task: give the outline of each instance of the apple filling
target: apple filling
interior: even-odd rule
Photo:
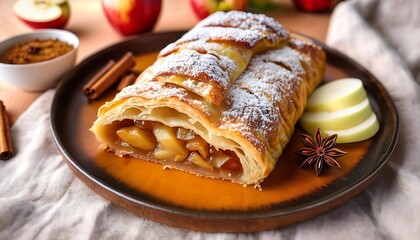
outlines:
[[[128,126],[123,126],[116,131],[118,138],[118,144],[124,147],[129,147],[134,150],[163,161],[173,161],[193,165],[205,170],[230,173],[242,173],[242,166],[235,152],[227,150],[218,149],[210,145],[201,137],[190,130],[180,127],[170,127],[154,121],[141,121],[137,120]]]

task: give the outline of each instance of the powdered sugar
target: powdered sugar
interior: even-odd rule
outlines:
[[[177,41],[167,46],[160,52],[160,56],[168,55],[176,49],[178,45],[189,42],[193,42],[198,40],[202,42],[209,42],[213,41],[235,43],[240,44],[248,48],[253,48],[264,39],[274,45],[278,44],[288,39],[288,31],[274,19],[262,14],[255,14],[236,11],[232,11],[228,12],[218,12],[213,14],[199,23]]]
[[[305,57],[295,50],[285,47],[284,48],[271,51],[261,55],[255,55],[248,67],[243,73],[234,83],[231,89],[227,92],[224,104],[226,107],[222,113],[222,123],[220,128],[234,130],[239,130],[245,136],[252,139],[256,142],[268,142],[268,137],[273,133],[277,132],[282,114],[287,114],[287,112],[281,111],[279,106],[282,104],[290,104],[288,100],[295,94],[295,88],[301,86],[303,79],[300,77],[304,72],[299,60]]]
[[[271,42],[276,42],[278,43],[288,38],[288,33],[279,22],[274,19],[263,14],[258,14],[236,11],[231,11],[229,12],[218,12],[213,14],[199,23],[198,26],[201,27],[215,27],[213,26],[236,28],[251,31],[257,34],[261,37],[265,38]]]
[[[190,79],[187,79],[181,84],[189,89],[190,89],[194,92],[200,92],[201,94],[202,95],[206,96],[210,94],[212,87],[211,85],[205,83]]]
[[[254,145],[261,140],[268,136],[272,130],[278,126],[279,121],[275,106],[264,96],[255,95],[254,93],[243,88],[235,87],[229,92],[226,100],[230,106],[224,111],[222,113],[221,129],[229,129],[234,131],[238,131],[244,136],[248,138]]]
[[[188,49],[195,50],[199,52],[215,53],[217,53],[211,49],[220,49],[220,44],[212,42],[208,42],[204,40],[200,39],[196,39],[198,40],[186,42],[181,44],[177,44],[173,43],[170,44],[160,51],[159,56],[160,57],[162,57],[168,55],[173,52],[179,49],[182,44],[182,48]]]
[[[282,47],[284,48],[277,49],[273,51],[270,51],[263,55],[257,55],[255,59],[257,61],[261,60],[263,61],[267,61],[277,63],[282,63],[296,75],[301,75],[305,73],[305,72],[301,65],[300,61],[307,61],[307,57],[299,52],[287,46]]]
[[[191,41],[195,40],[199,38],[203,39],[207,39],[207,41],[214,41],[231,42],[241,44],[248,48],[252,48],[262,40],[263,36],[258,32],[247,29],[234,28],[228,27],[222,27],[214,26],[216,27],[195,28],[190,31],[186,34],[184,36],[181,40],[184,41]]]
[[[232,75],[237,68],[238,67],[235,61],[223,56],[215,56],[215,55],[206,53],[202,54],[194,50],[186,49],[182,49],[181,51],[158,59],[158,62],[154,65],[153,71],[155,76],[166,75],[172,75],[185,76],[189,78],[202,80],[206,82],[211,82],[217,84],[219,88],[225,91],[229,85]]]
[[[116,99],[126,98],[140,95],[141,97],[149,99],[154,99],[158,100],[167,98],[172,97],[176,97],[179,99],[186,99],[188,95],[188,91],[183,88],[179,88],[174,86],[167,85],[163,83],[150,81],[145,81],[140,83],[129,86],[125,88],[119,93],[116,95]]]

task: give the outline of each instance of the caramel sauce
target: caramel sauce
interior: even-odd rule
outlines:
[[[104,171],[117,181],[142,194],[150,196],[160,201],[170,203],[184,208],[202,210],[232,210],[241,211],[253,209],[261,209],[272,205],[291,201],[312,194],[334,182],[342,180],[350,172],[354,169],[372,144],[371,138],[362,142],[349,144],[341,144],[336,147],[348,153],[337,160],[342,168],[325,168],[320,176],[316,176],[313,168],[298,168],[304,159],[294,153],[298,149],[303,147],[297,133],[302,130],[296,130],[273,171],[261,185],[262,192],[250,186],[246,187],[224,180],[199,177],[179,170],[163,169],[163,165],[128,157],[120,158],[112,153],[101,150],[99,143],[89,129],[96,118],[97,109],[105,102],[112,99],[117,91],[109,91],[99,100],[86,103],[80,111],[76,132],[78,144],[82,147],[81,151],[91,159],[96,166]],[[157,53],[143,55],[137,58],[137,68],[143,69],[154,62]]]
[[[140,56],[136,56],[136,63],[134,67],[134,69],[143,71],[148,67],[152,65],[156,60],[158,55],[158,52],[150,52],[152,53],[147,53],[143,54]]]

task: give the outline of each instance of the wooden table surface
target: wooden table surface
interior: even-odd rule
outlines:
[[[78,63],[86,57],[107,46],[122,40],[125,38],[113,30],[107,21],[102,11],[100,0],[94,0],[90,1],[82,0],[69,0],[71,8],[71,17],[66,29],[76,34],[80,39],[80,43],[77,60]],[[275,18],[289,30],[296,32],[305,34],[321,41],[325,40],[326,33],[328,26],[330,16],[330,12],[324,13],[308,13],[296,11],[290,0],[276,0],[277,8],[274,10],[263,12]],[[178,30],[187,30],[194,26],[198,21],[191,9],[187,0],[162,0],[162,10],[158,21],[154,29],[155,32],[160,32]],[[23,91],[6,84],[0,78],[0,98],[4,103],[7,109],[12,125],[19,117],[43,92],[29,92]],[[0,42],[14,35],[34,31],[18,20],[12,13],[12,5],[17,0],[0,0],[0,7],[2,11],[0,18]]]

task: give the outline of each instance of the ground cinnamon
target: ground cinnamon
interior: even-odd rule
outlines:
[[[91,99],[96,99],[104,92],[115,83],[116,83],[121,76],[135,66],[135,56],[130,52],[128,52],[117,62],[96,81],[90,86],[84,88],[84,93]]]
[[[10,126],[5,107],[2,101],[0,99],[0,160],[7,160],[13,157],[14,153],[11,136],[10,130]]]

